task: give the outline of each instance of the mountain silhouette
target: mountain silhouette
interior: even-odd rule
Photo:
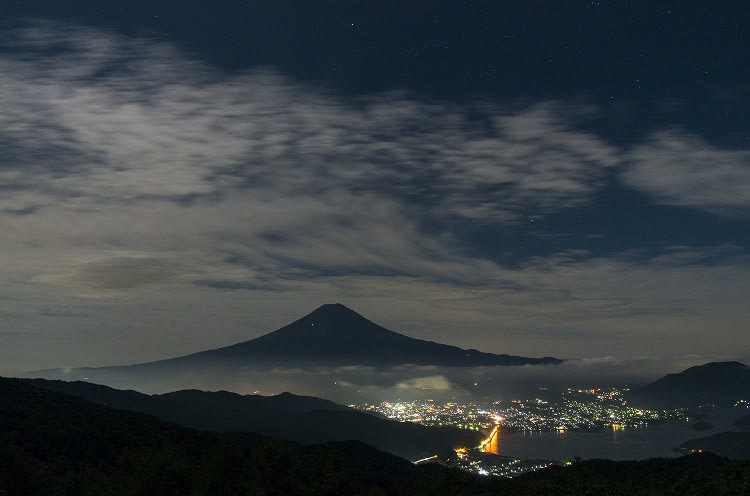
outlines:
[[[728,362],[713,362],[698,366],[691,367],[679,373],[667,375],[645,386],[630,392],[629,397],[631,402],[640,405],[663,408],[673,408],[712,404],[720,406],[732,405],[739,400],[750,398],[750,367],[735,361]]]
[[[24,382],[38,388],[54,391],[113,408],[144,413],[185,427],[218,432],[238,432],[253,433],[289,440],[303,444],[352,440],[362,441],[385,451],[410,459],[416,459],[436,453],[449,453],[455,447],[477,445],[482,437],[482,433],[450,427],[431,427],[385,419],[319,398],[283,393],[275,396],[241,395],[225,391],[209,392],[194,390],[182,390],[163,394],[149,395],[130,390],[125,391],[87,382],[50,381],[42,379],[23,379]]]
[[[150,397],[130,391],[117,391],[90,384],[28,382],[0,376],[0,494],[29,496],[98,494],[115,495],[233,494],[316,495],[347,494],[460,494],[470,487],[470,494],[478,494],[485,486],[479,479],[433,464],[418,466],[406,460],[354,440],[320,443],[292,442],[248,432],[215,432],[183,427],[201,420],[201,413],[209,414],[205,417],[233,421],[241,416],[227,411],[244,399],[225,393],[184,392],[174,398]],[[386,431],[401,446],[415,446],[421,441],[433,441],[433,430],[415,424],[383,421],[361,413],[365,420],[380,424],[380,431],[361,424],[361,434],[374,438]],[[476,440],[481,436],[477,433],[453,429],[461,442]],[[151,409],[165,417],[176,416],[174,423],[140,412]],[[190,401],[195,397],[204,399],[193,412]],[[294,420],[284,412],[272,412],[284,419]],[[336,437],[336,429],[329,426],[327,436]],[[182,411],[166,409],[173,401]],[[450,481],[450,485],[435,486],[436,481]],[[213,413],[208,407],[219,399]],[[129,406],[121,408],[117,405],[121,400]],[[266,425],[278,419],[266,419]],[[243,425],[253,427],[249,420]]]
[[[357,365],[390,366],[404,364],[468,367],[502,365],[557,364],[562,361],[553,357],[531,358],[501,354],[484,353],[473,349],[466,350],[458,347],[409,337],[387,329],[372,322],[345,306],[337,303],[324,305],[302,318],[275,331],[252,340],[225,347],[201,352],[160,362],[164,364],[184,362],[229,362],[306,365]]]
[[[228,346],[163,360],[129,365],[90,368],[58,369],[30,372],[26,376],[68,380],[85,380],[120,388],[151,392],[163,392],[179,389],[225,389],[244,392],[260,389],[267,392],[286,390],[327,397],[341,393],[351,399],[351,393],[357,389],[351,383],[393,386],[397,380],[387,374],[402,365],[460,368],[487,366],[555,365],[562,361],[553,357],[532,358],[502,354],[495,354],[417,339],[389,330],[372,322],[342,304],[326,304],[307,315],[275,331],[251,340]],[[407,381],[419,372],[411,373],[402,366],[397,372]],[[384,374],[374,374],[358,372],[366,366]],[[346,391],[336,384],[339,379],[348,385]]]
[[[178,426],[141,413],[117,409],[114,399],[109,405],[96,404],[58,392],[44,384],[32,384],[0,377],[0,494],[24,496],[98,494],[114,495],[233,494],[304,495],[360,494],[383,495],[458,495],[501,494],[509,496],[536,494],[733,494],[747,494],[750,461],[733,462],[707,452],[683,457],[632,461],[586,460],[511,478],[481,477],[434,463],[417,465],[354,440],[304,445],[247,432],[215,433]],[[402,431],[400,442],[414,442],[411,432]],[[422,427],[408,423],[395,423],[405,427]]]

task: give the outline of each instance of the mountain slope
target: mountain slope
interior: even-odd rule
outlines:
[[[481,439],[480,433],[449,428],[426,427],[410,423],[404,423],[383,419],[317,398],[295,396],[288,393],[270,397],[251,395],[244,396],[224,391],[210,392],[187,390],[157,395],[147,395],[132,391],[123,391],[99,385],[82,382],[49,381],[41,379],[24,379],[28,384],[66,394],[111,407],[145,413],[187,427],[220,432],[252,432],[307,444],[336,441],[357,440],[405,458],[414,459],[440,452],[450,452],[452,447],[476,445]]]
[[[551,357],[533,358],[485,353],[474,350],[466,350],[453,346],[412,338],[384,328],[370,321],[341,304],[326,304],[306,316],[278,330],[249,341],[159,362],[161,364],[231,362],[263,364],[328,365],[359,365],[388,366],[406,364],[448,366],[473,366],[544,364],[557,364],[561,361]]]
[[[85,380],[120,388],[128,388],[152,392],[162,392],[191,388],[207,390],[224,389],[246,392],[257,390],[272,391],[294,390],[315,396],[346,398],[350,401],[359,386],[391,387],[402,381],[408,381],[420,375],[403,367],[395,372],[398,377],[388,373],[400,366],[420,367],[424,366],[452,368],[458,373],[460,368],[487,366],[556,365],[562,361],[553,357],[534,358],[488,353],[409,337],[384,328],[370,321],[341,304],[328,304],[278,330],[248,341],[224,347],[159,361],[129,365],[91,368],[58,369],[30,372],[24,375],[50,379]],[[339,380],[349,389],[335,387]],[[376,369],[374,374],[364,369]]]
[[[258,436],[219,435],[182,428],[147,415],[119,410],[33,386],[16,379],[0,378],[0,495],[15,496],[101,494],[105,495],[248,494],[288,494],[311,495],[350,494],[476,494],[481,490],[480,481],[470,476],[436,466],[421,467],[358,442],[334,443],[304,447],[296,444]]]
[[[629,395],[630,401],[639,405],[663,408],[689,407],[704,404],[715,404],[720,406],[731,405],[742,399],[750,400],[750,367],[738,362],[713,362],[704,365],[691,367],[679,373],[667,375],[647,385],[633,391]]]
[[[0,494],[10,496],[105,494],[111,496],[197,494],[292,494],[302,496],[350,494],[405,495],[531,495],[536,494],[568,496],[585,494],[642,495],[727,494],[750,494],[750,462],[732,462],[706,453],[679,458],[628,462],[593,460],[575,463],[569,467],[556,467],[511,479],[480,478],[433,464],[418,466],[358,442],[330,443],[305,447],[273,439],[241,435],[218,435],[181,428],[146,415],[122,411],[31,386],[18,380],[0,378]]]

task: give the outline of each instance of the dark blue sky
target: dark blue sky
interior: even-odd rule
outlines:
[[[338,301],[395,330],[415,336],[496,352],[594,359],[649,357],[697,362],[750,356],[745,332],[750,313],[745,302],[750,287],[750,9],[742,2],[397,2],[209,2],[134,1],[115,6],[108,2],[39,0],[7,3],[0,8],[0,213],[4,287],[0,291],[0,357],[9,371],[31,367],[125,363],[166,357],[245,340],[277,328],[324,303]]]

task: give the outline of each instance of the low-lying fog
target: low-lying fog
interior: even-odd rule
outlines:
[[[297,394],[327,398],[341,403],[372,402],[429,398],[440,400],[502,400],[554,396],[567,387],[641,386],[664,375],[707,362],[703,357],[684,357],[668,360],[652,358],[644,358],[624,360],[612,357],[597,358],[569,360],[557,366],[486,367],[474,368],[419,366],[404,365],[385,369],[361,366],[302,368],[284,367],[263,370],[251,368],[225,370],[220,367],[211,367],[185,372],[145,370],[134,372],[126,368],[92,369],[72,369],[33,375],[68,380],[82,380],[150,393],[161,393],[181,389],[226,390],[246,394],[272,395],[287,391]]]

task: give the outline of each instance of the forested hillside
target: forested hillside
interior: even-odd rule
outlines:
[[[616,462],[601,460],[579,461],[568,467],[558,467],[510,480],[476,476],[437,465],[418,466],[358,442],[333,443],[303,447],[293,443],[247,434],[221,434],[197,431],[170,424],[144,414],[122,411],[35,387],[14,379],[0,379],[0,496],[71,495],[385,495],[579,495],[584,494],[631,495],[750,495],[750,461],[734,462],[706,453],[677,458],[632,462]]]

